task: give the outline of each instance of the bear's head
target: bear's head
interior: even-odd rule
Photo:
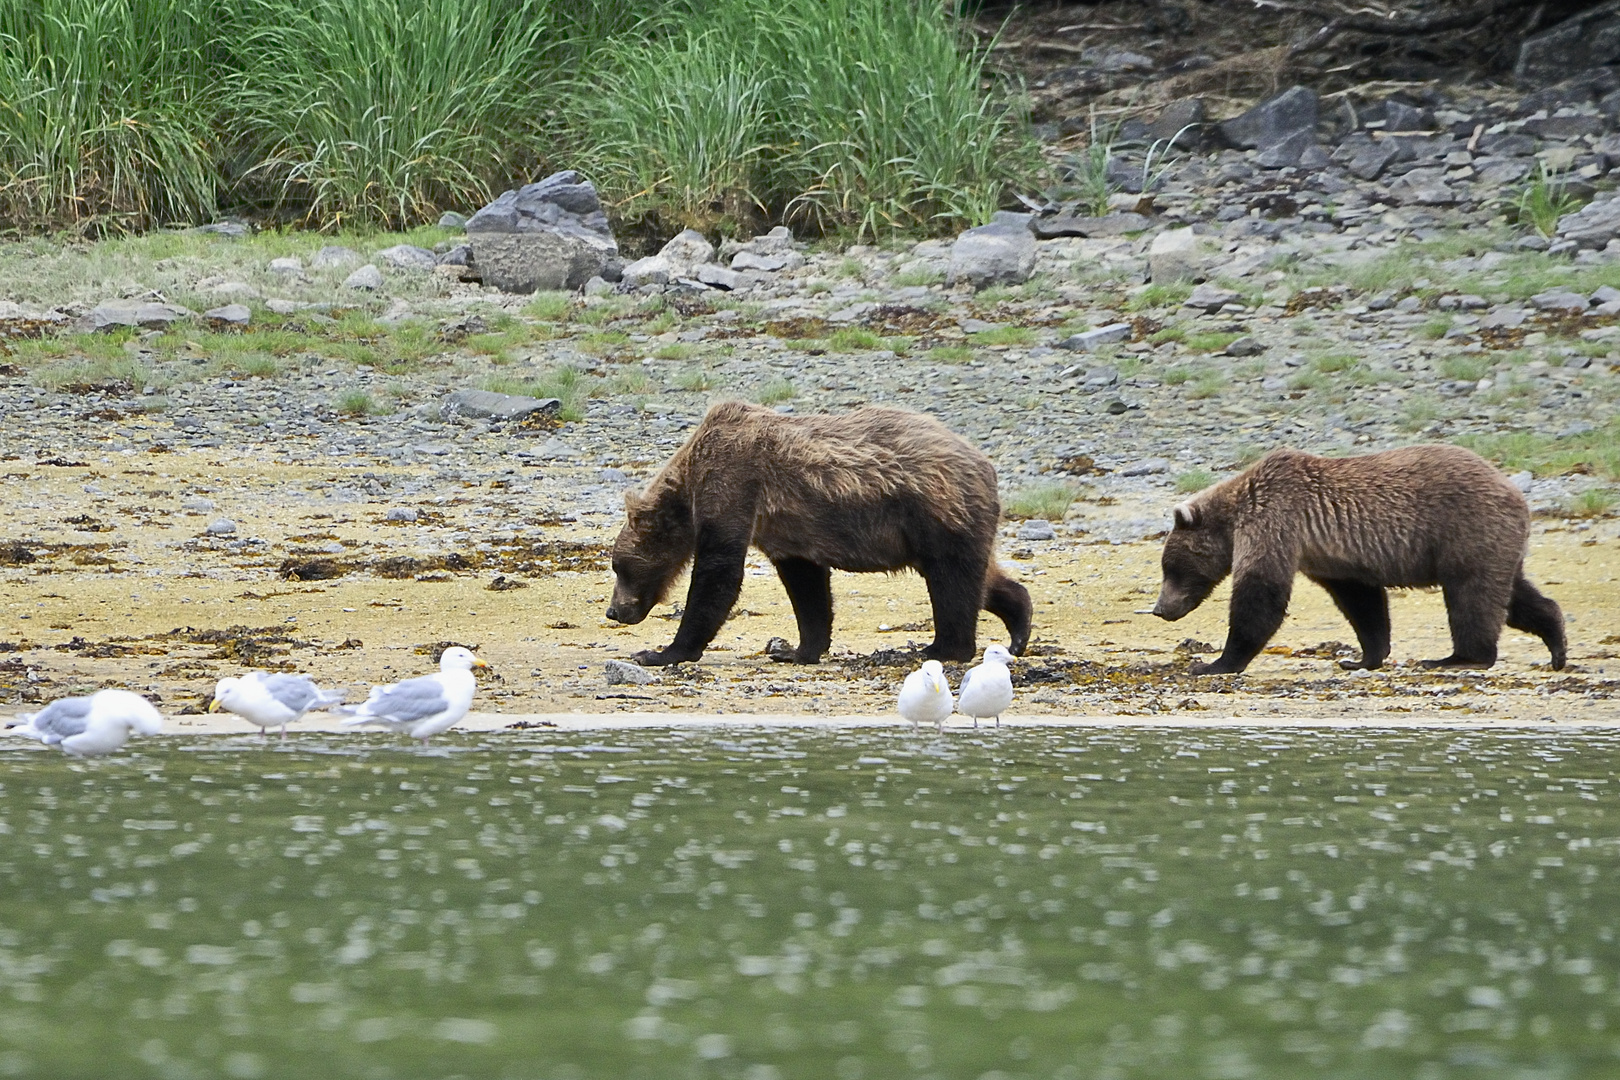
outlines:
[[[626,493],[626,522],[616,540],[611,554],[615,583],[607,618],[629,625],[639,624],[662,598],[694,554],[696,539],[691,508],[675,489],[667,488],[656,492]]]
[[[1161,561],[1163,578],[1160,593],[1152,613],[1169,621],[1176,621],[1195,610],[1231,571],[1233,559],[1233,540],[1231,530],[1206,506],[1194,499],[1175,507],[1173,529],[1166,539]]]

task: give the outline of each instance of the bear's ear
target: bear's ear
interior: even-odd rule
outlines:
[[[634,489],[629,489],[624,494],[624,503],[627,516],[633,516],[645,506],[646,500],[643,494]]]
[[[1198,526],[1199,512],[1196,504],[1189,500],[1175,506],[1173,513],[1175,526],[1184,529],[1194,529]]]

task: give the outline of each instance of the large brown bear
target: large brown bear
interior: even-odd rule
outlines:
[[[741,587],[747,549],[755,545],[773,562],[792,603],[799,629],[799,646],[772,650],[773,659],[816,664],[830,645],[832,618],[831,571],[892,572],[911,567],[925,577],[934,613],[935,639],[925,652],[934,659],[967,660],[976,654],[976,620],[981,607],[1000,617],[1011,635],[1014,654],[1025,651],[1033,608],[1027,591],[991,563],[1000,509],[993,466],[985,456],[931,417],[871,406],[843,415],[793,416],[738,401],[714,405],[690,438],[641,492],[626,496],[627,519],[611,554],[616,580],[608,617],[626,624],[640,623],[690,561],[693,566],[684,614],[672,645],[634,655],[642,665],[664,665],[699,659],[729,614]]]
[[[1296,571],[1325,588],[1354,628],[1362,650],[1361,662],[1341,661],[1344,668],[1380,668],[1390,652],[1390,628],[1386,587],[1442,587],[1454,649],[1446,659],[1423,662],[1428,667],[1488,667],[1495,662],[1502,623],[1539,636],[1551,651],[1552,668],[1563,669],[1567,658],[1563,615],[1558,605],[1538,591],[1523,575],[1530,517],[1524,496],[1485,460],[1461,448],[1429,444],[1346,459],[1320,458],[1290,449],[1273,451],[1239,475],[1203,491],[1174,509],[1174,525],[1162,553],[1163,585],[1153,613],[1174,622],[1194,610],[1229,573],[1234,576],[1226,648],[1215,662],[1194,664],[1193,674],[1241,673],[1282,624]]]

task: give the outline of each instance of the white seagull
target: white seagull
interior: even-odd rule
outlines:
[[[286,726],[312,709],[323,709],[343,701],[344,695],[341,691],[329,692],[320,690],[312,680],[300,675],[253,671],[242,677],[220,679],[208,711],[215,712],[223,710],[237,715],[261,728],[261,735],[267,737],[267,727],[279,725],[282,739],[286,738]]]
[[[99,756],[109,754],[124,744],[132,730],[145,735],[158,734],[162,727],[162,717],[146,698],[126,690],[106,689],[89,696],[58,699],[36,713],[19,715],[5,726],[21,735],[36,738],[48,745],[59,745],[64,752],[77,757]]]
[[[957,708],[962,714],[973,717],[977,728],[979,719],[994,717],[998,728],[1000,715],[1012,704],[1014,693],[1008,666],[1013,658],[1006,648],[997,643],[986,647],[983,662],[964,674],[959,688]]]
[[[426,746],[429,738],[450,728],[469,711],[476,688],[476,678],[470,669],[489,666],[464,647],[456,646],[445,650],[441,656],[439,673],[386,685],[374,686],[367,701],[356,706],[344,706],[339,710],[352,716],[343,723],[350,725],[371,724],[386,727],[418,739]]]
[[[954,702],[942,665],[937,660],[926,660],[918,671],[910,673],[904,681],[898,700],[898,709],[902,717],[910,721],[916,729],[923,723],[932,723],[942,729],[943,723],[951,714]]]

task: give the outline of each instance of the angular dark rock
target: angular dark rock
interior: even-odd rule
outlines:
[[[532,292],[538,290],[577,289],[590,277],[599,275],[608,259],[617,255],[618,247],[593,185],[574,170],[566,170],[519,189],[507,191],[467,220],[467,235],[484,282],[508,292]]]
[[[1219,125],[1222,134],[1233,147],[1267,149],[1302,131],[1314,133],[1318,118],[1318,96],[1314,91],[1302,86],[1294,86],[1280,94],[1258,104],[1246,112]]]
[[[1114,237],[1142,231],[1150,227],[1151,220],[1143,215],[1130,212],[1115,212],[1101,216],[1085,216],[1063,213],[1046,217],[1034,217],[1031,222],[1031,229],[1037,238],[1046,239],[1075,236],[1082,237]]]
[[[1566,78],[1571,71],[1607,64],[1620,58],[1620,0],[1609,0],[1569,18],[1547,30],[1529,37],[1521,44],[1514,70],[1515,81],[1525,86],[1544,86]]]

